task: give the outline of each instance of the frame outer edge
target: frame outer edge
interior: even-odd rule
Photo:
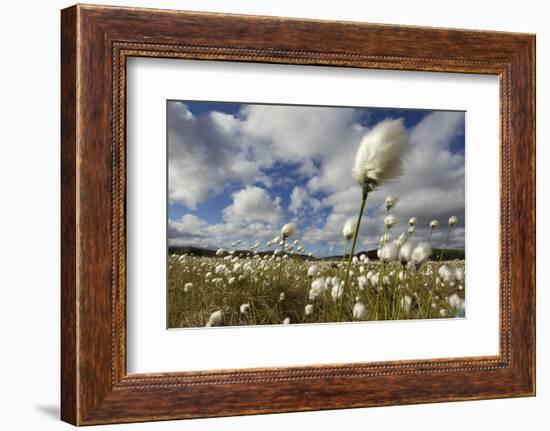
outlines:
[[[97,275],[86,273],[93,266],[104,268],[107,260],[104,256],[88,263],[87,258],[94,257],[95,245],[105,245],[104,239],[93,242],[89,236],[93,228],[86,228],[86,222],[96,213],[89,200],[99,176],[91,175],[90,162],[98,163],[103,170],[105,159],[97,153],[108,148],[103,141],[106,131],[96,132],[89,124],[95,114],[104,120],[109,111],[102,92],[106,90],[85,79],[93,72],[98,72],[99,81],[106,78],[107,64],[92,63],[88,43],[106,59],[106,51],[121,31],[123,36],[131,30],[120,24],[129,18],[126,12],[139,15],[147,9],[134,10],[126,8],[109,10],[108,20],[103,21],[98,14],[102,7],[77,5],[62,11],[62,89],[61,178],[62,206],[62,293],[62,326],[61,415],[63,420],[74,425],[144,421],[153,420],[250,414],[388,405],[532,395],[534,391],[534,329],[534,263],[526,262],[518,266],[528,274],[518,294],[513,295],[516,301],[527,305],[523,315],[525,319],[515,331],[515,350],[520,345],[528,351],[514,356],[515,367],[509,371],[495,373],[495,377],[506,377],[506,384],[512,385],[506,393],[497,382],[487,383],[488,379],[471,377],[474,391],[454,394],[448,397],[423,398],[419,395],[383,401],[332,402],[322,380],[308,385],[317,395],[310,403],[295,407],[282,403],[267,407],[241,401],[241,406],[231,406],[229,399],[247,388],[270,394],[271,383],[256,385],[251,381],[245,383],[244,389],[239,382],[229,382],[212,393],[223,400],[224,408],[213,408],[204,414],[207,385],[195,385],[191,388],[122,388],[117,377],[106,376],[107,365],[113,366],[113,355],[103,350],[107,345],[107,329],[112,329],[113,321],[104,318],[113,297],[106,298],[105,273],[99,283]],[[518,202],[531,213],[521,233],[533,235],[535,226],[534,154],[534,80],[518,86],[525,110],[533,115],[522,119],[518,128],[512,128],[515,143],[519,128],[529,132],[522,140],[525,150],[513,164],[520,168],[530,168],[530,173],[518,182],[525,185],[524,194],[517,194]],[[506,55],[515,61],[515,71],[523,72],[520,79],[534,79],[534,37],[521,40],[525,35],[502,36],[507,39]],[[147,414],[147,397],[161,397],[160,403],[171,403],[177,413],[165,415]],[[534,242],[530,241],[520,248],[534,258]],[[424,67],[423,59],[409,67],[414,71]],[[390,70],[400,64],[399,60],[388,65]],[[513,112],[520,108],[515,100],[512,104]],[[282,19],[289,22],[302,23],[299,19]],[[513,73],[514,90],[519,76]],[[215,52],[206,59],[219,58]],[[274,62],[280,57],[267,55]],[[92,294],[90,284],[97,287]],[[365,396],[369,388],[363,386]],[[338,62],[329,58],[329,64]],[[285,393],[283,398],[288,400],[289,394]],[[244,54],[241,60],[249,61]],[[481,59],[478,66],[485,64]]]
[[[61,11],[61,164],[61,323],[61,395],[60,412],[61,420],[74,425],[79,424],[78,387],[78,329],[77,322],[78,308],[77,281],[77,220],[78,206],[77,170],[78,72],[78,6],[72,6]]]

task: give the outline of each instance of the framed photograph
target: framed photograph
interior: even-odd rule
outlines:
[[[528,396],[535,395],[535,39],[534,35],[81,5],[62,10],[61,44],[62,52],[62,347],[61,416],[67,423],[82,425]]]

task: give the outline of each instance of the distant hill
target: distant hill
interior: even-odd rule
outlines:
[[[195,256],[212,257],[216,256],[216,250],[191,246],[169,246],[169,254],[174,254],[181,255],[186,254]],[[442,249],[434,248],[431,260],[456,260],[454,259],[464,260],[465,256],[465,251],[462,249]],[[299,259],[308,260],[328,261],[333,260],[343,260],[343,256],[341,255],[328,256],[320,258],[312,257],[302,254],[294,254],[293,252],[292,256]],[[362,254],[366,254],[369,259],[374,261],[378,260],[377,250],[374,249],[366,251],[359,251],[354,255],[359,256]],[[253,255],[253,252],[246,250],[235,250],[234,255],[237,256],[244,257]],[[268,251],[259,251],[257,254],[261,256],[268,255],[272,255],[275,251],[270,250]]]
[[[191,246],[170,246],[168,250],[170,254],[175,254],[179,255],[186,254],[196,256],[212,257],[216,256],[216,250]],[[247,250],[234,250],[234,256],[245,257],[254,255],[253,251]],[[318,260],[317,258],[302,254],[292,253],[292,257],[305,260]],[[272,256],[275,250],[269,250],[267,251],[260,251],[256,253],[261,256],[268,255]]]

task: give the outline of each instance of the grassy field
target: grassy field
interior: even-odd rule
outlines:
[[[428,260],[416,267],[406,266],[397,261],[386,263],[370,260],[364,255],[354,257],[347,285],[343,282],[347,262],[306,260],[287,254],[251,254],[247,257],[227,252],[213,257],[170,254],[168,266],[168,298],[169,328],[187,327],[314,323],[326,322],[448,318],[464,316],[464,260],[440,261]]]

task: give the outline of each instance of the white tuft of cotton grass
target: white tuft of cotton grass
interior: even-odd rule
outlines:
[[[319,274],[319,268],[318,266],[314,264],[315,265],[310,266],[308,269],[307,273],[308,277],[314,278],[315,277]]]
[[[389,243],[384,244],[380,250],[380,257],[379,255],[380,260],[386,263],[392,262],[398,259],[399,247],[396,243],[392,242],[387,242]]]
[[[240,307],[239,311],[240,311],[241,314],[247,316],[250,310],[250,304],[248,303],[243,303]]]
[[[323,277],[319,277],[315,279],[314,279],[312,283],[311,284],[311,288],[309,292],[309,299],[312,301],[323,294],[325,290],[325,278]]]
[[[412,259],[412,255],[414,247],[412,243],[408,242],[407,242],[403,245],[402,245],[399,251],[399,259],[403,265],[407,264]]]
[[[355,229],[357,221],[355,218],[349,218],[344,224],[343,228],[342,233],[345,239],[348,241],[352,239],[355,232]]]
[[[403,159],[409,147],[409,141],[408,134],[404,125],[403,118],[394,120],[385,120],[379,123],[368,132],[362,140],[357,151],[352,171],[352,176],[366,191],[370,191],[381,185],[384,182],[395,179],[403,173]]]
[[[218,311],[213,312],[210,317],[207,323],[206,322],[206,327],[220,326],[222,322],[223,318],[223,312],[220,310],[216,310]]]
[[[288,238],[294,236],[296,233],[296,225],[293,223],[286,223],[281,230],[281,234],[283,238]]]
[[[387,229],[391,229],[396,223],[397,225],[397,218],[392,214],[388,214],[384,219],[384,224]]]
[[[451,227],[455,226],[458,222],[458,217],[454,216],[451,216],[448,221],[448,226]]]
[[[353,310],[353,318],[356,320],[363,320],[366,318],[367,312],[365,305],[361,302],[359,301],[355,303]]]
[[[343,282],[336,282],[338,283],[334,284],[331,290],[331,295],[333,300],[336,301],[341,298],[344,292],[344,289]]]
[[[396,205],[398,201],[398,199],[397,197],[393,195],[390,195],[386,197],[385,201],[385,205],[386,211],[388,211]]]
[[[438,270],[438,274],[445,284],[449,285],[455,282],[455,273],[446,265],[442,265]]]
[[[411,257],[411,261],[417,266],[424,262],[430,257],[432,253],[432,249],[431,245],[427,242],[420,242],[413,250]]]

